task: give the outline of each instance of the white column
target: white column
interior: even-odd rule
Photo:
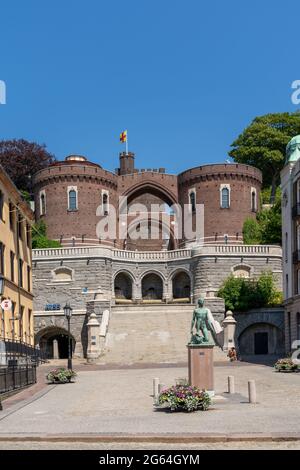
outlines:
[[[90,363],[94,362],[99,358],[100,354],[100,325],[98,321],[95,313],[90,314],[89,322],[87,323],[88,333],[88,339],[87,358],[87,362]]]
[[[235,335],[236,323],[237,323],[233,316],[232,310],[231,312],[230,310],[226,312],[226,316],[222,323],[222,324],[224,331],[224,338],[223,351],[227,351],[233,347],[235,347],[235,338],[234,340]]]

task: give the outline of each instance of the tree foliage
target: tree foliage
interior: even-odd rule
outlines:
[[[269,208],[262,209],[257,215],[257,219],[247,218],[244,223],[243,228],[243,239],[245,244],[277,244],[282,245],[282,229],[281,206],[281,202],[279,199],[274,205]]]
[[[282,293],[276,288],[273,276],[271,272],[263,272],[258,279],[235,278],[233,275],[229,276],[224,282],[217,295],[225,300],[225,308],[234,311],[246,311],[253,308],[259,308],[277,305],[282,303]]]
[[[252,122],[232,144],[232,149],[228,154],[237,162],[252,165],[260,169],[263,174],[263,183],[264,187],[271,186],[270,203],[273,203],[275,199],[276,188],[279,183],[280,172],[284,165],[285,158],[286,146],[292,137],[300,133],[300,113],[287,113],[277,113],[256,117]]]
[[[46,167],[55,161],[55,157],[46,150],[46,146],[38,144],[34,142],[29,142],[23,139],[17,140],[6,140],[0,141],[0,163],[13,181],[19,190],[32,193],[32,176],[38,171]]]
[[[59,242],[47,238],[47,229],[46,225],[44,221],[40,221],[35,224],[34,225],[32,231],[32,248],[35,249],[40,248],[38,249],[47,248],[54,248],[61,247],[61,244]]]

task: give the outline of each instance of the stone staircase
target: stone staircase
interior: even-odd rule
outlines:
[[[120,364],[149,363],[178,363],[187,361],[187,350],[186,345],[190,338],[190,327],[194,306],[185,304],[153,304],[135,305],[132,304],[128,305],[112,306],[110,320],[104,348],[104,352],[100,359],[99,363]],[[226,355],[217,345],[214,350],[214,357],[215,361],[229,361]]]

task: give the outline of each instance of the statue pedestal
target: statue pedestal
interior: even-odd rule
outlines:
[[[210,344],[211,345],[198,344],[200,345],[187,344],[188,352],[188,358],[189,380],[190,385],[198,387],[201,389],[205,389],[212,397],[214,394],[214,387],[213,364],[213,350],[214,346]]]

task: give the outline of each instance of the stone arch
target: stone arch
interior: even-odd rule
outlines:
[[[284,353],[284,334],[282,330],[273,324],[265,322],[258,322],[250,325],[241,332],[238,339],[238,351],[241,356],[246,355],[279,355]]]
[[[131,273],[125,270],[121,270],[115,274],[114,279],[114,286],[113,284],[114,291],[114,295],[116,300],[132,300],[133,294],[133,287],[134,279]]]
[[[68,332],[65,328],[54,326],[51,326],[44,328],[37,333],[35,337],[35,341],[36,345],[39,345],[41,352],[49,359],[66,359],[68,356],[68,340],[69,336]],[[76,340],[73,335],[70,334],[71,339],[71,343],[72,353],[75,349]],[[58,343],[55,346],[55,341]]]
[[[170,276],[172,283],[172,296],[173,300],[180,299],[184,299],[187,301],[191,301],[192,278],[191,273],[187,270],[183,268],[179,268],[174,271]]]
[[[164,279],[160,272],[155,271],[151,270],[143,274],[141,278],[142,301],[148,301],[163,300],[164,294]]]
[[[144,180],[139,183],[127,189],[121,196],[127,197],[128,204],[136,197],[146,192],[154,193],[162,198],[167,204],[172,205],[178,203],[177,199],[174,194],[170,191],[162,184],[156,181]]]

